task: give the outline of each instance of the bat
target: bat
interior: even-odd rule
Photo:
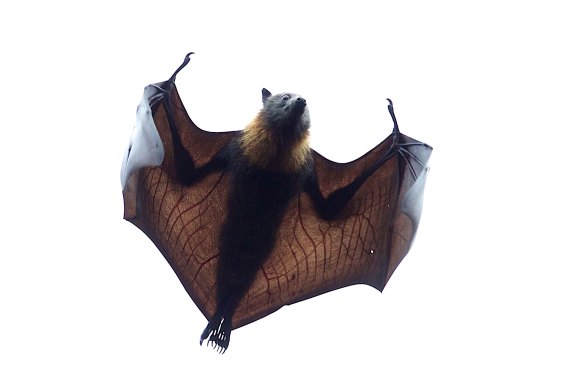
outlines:
[[[167,81],[146,86],[137,113],[135,130],[123,160],[121,172],[125,218],[143,231],[162,253],[194,302],[209,321],[200,338],[200,345],[205,341],[222,353],[228,348],[232,330],[262,318],[282,307],[337,289],[356,284],[366,284],[382,291],[398,265],[411,248],[421,216],[424,189],[432,147],[400,133],[394,112],[392,101],[388,99],[388,110],[394,125],[392,133],[378,145],[357,160],[347,163],[337,163],[325,158],[309,147],[310,118],[306,100],[294,93],[271,94],[266,88],[262,90],[263,108],[244,130],[215,133],[204,131],[192,123],[180,98],[175,84],[176,76],[190,61],[190,54]]]

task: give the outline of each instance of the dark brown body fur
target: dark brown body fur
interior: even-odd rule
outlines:
[[[227,204],[227,217],[221,231],[220,238],[217,284],[217,309],[201,337],[201,343],[206,338],[224,352],[228,346],[232,326],[231,321],[237,305],[252,283],[261,265],[272,251],[282,219],[291,199],[304,188],[307,179],[312,173],[311,152],[308,141],[309,118],[304,99],[296,95],[286,94],[272,96],[263,90],[264,107],[255,118],[229,146],[225,156],[232,181]]]

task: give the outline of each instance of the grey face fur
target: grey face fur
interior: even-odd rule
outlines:
[[[310,122],[309,112],[305,100],[300,95],[291,93],[284,93],[273,95],[266,89],[262,88],[263,111],[270,127],[283,132],[282,134],[293,136],[298,136],[309,130]]]

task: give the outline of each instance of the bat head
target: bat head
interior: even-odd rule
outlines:
[[[267,122],[267,126],[278,132],[283,136],[289,136],[301,138],[307,133],[310,126],[310,118],[306,100],[298,94],[290,93],[282,93],[274,95],[263,87],[262,92],[263,109],[262,110],[263,116]]]

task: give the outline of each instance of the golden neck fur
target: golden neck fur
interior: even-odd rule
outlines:
[[[260,112],[252,122],[243,130],[241,138],[241,147],[244,157],[257,167],[266,170],[288,173],[294,173],[300,171],[303,166],[308,162],[311,155],[311,150],[309,144],[309,132],[306,130],[299,139],[284,142],[266,123],[266,121]]]

